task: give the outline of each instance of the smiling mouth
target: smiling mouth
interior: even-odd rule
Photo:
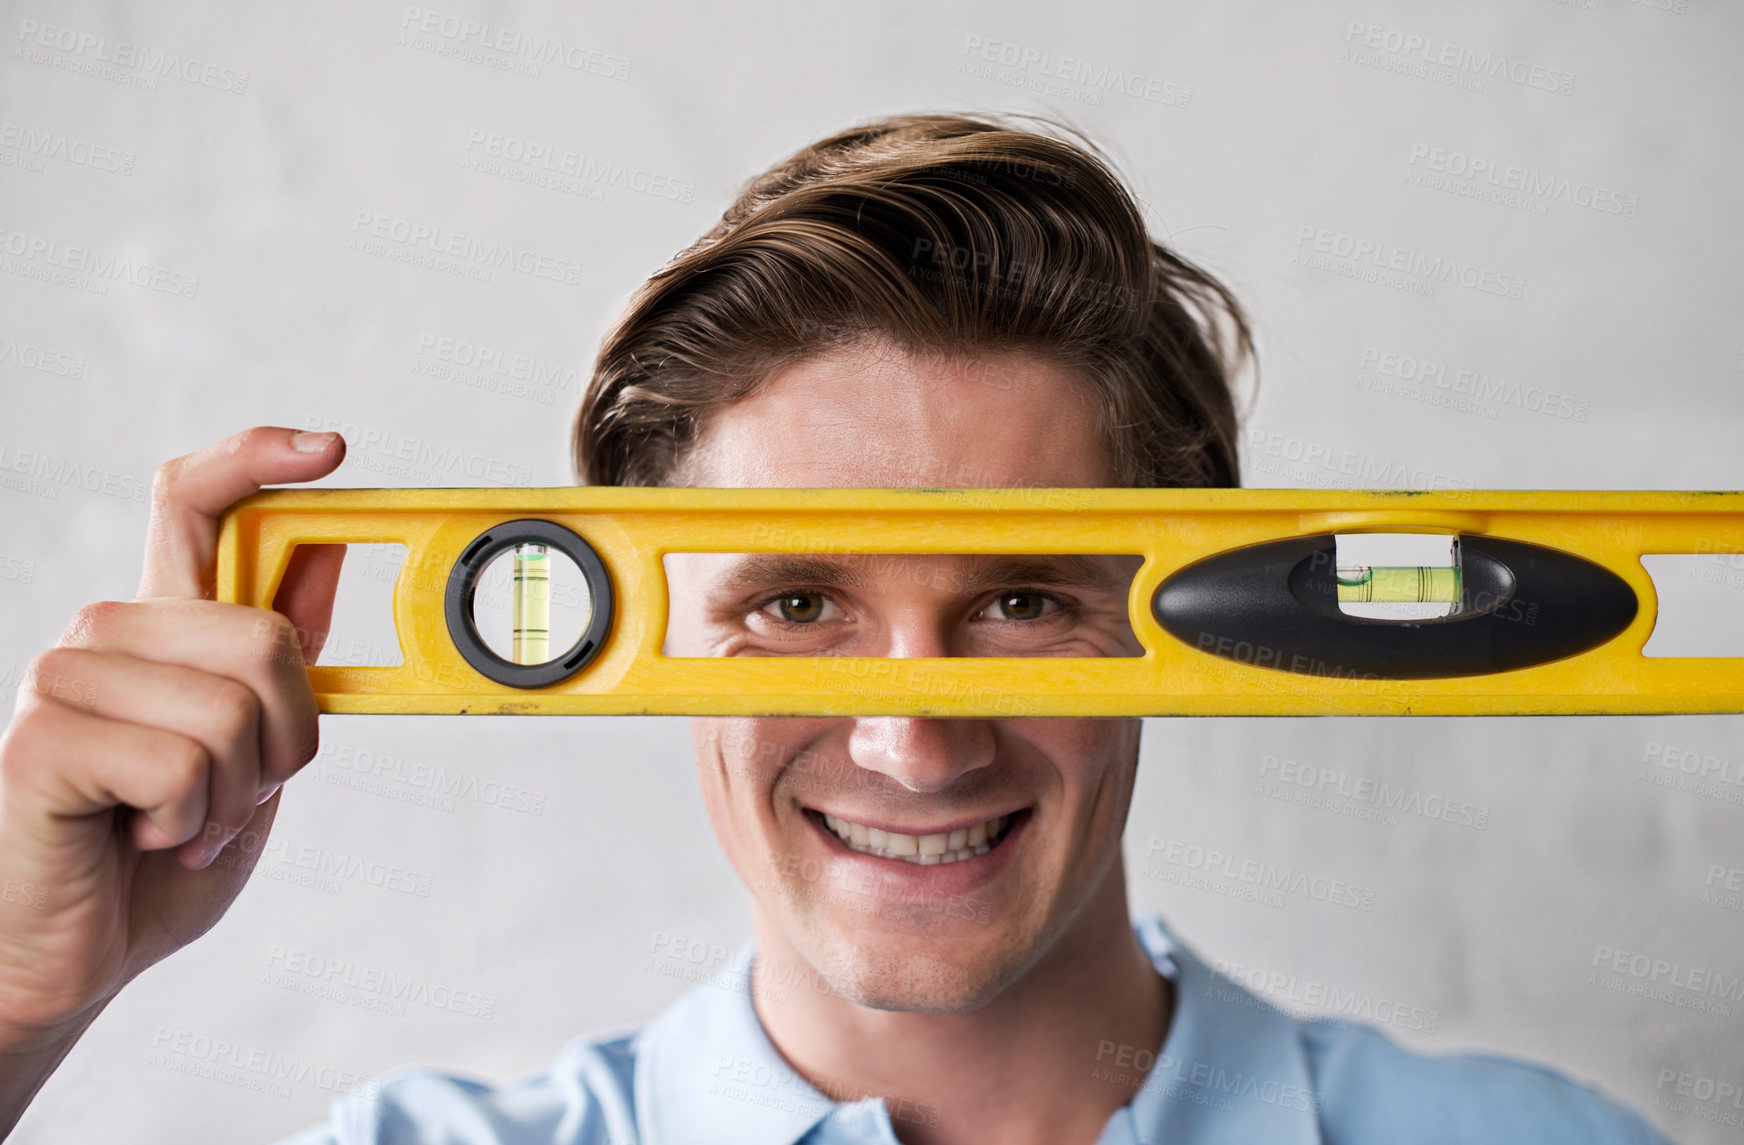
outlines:
[[[1000,816],[952,832],[918,835],[890,831],[849,821],[843,818],[807,809],[809,813],[852,850],[877,857],[903,860],[918,865],[940,865],[958,862],[986,854],[999,845],[1027,810]]]

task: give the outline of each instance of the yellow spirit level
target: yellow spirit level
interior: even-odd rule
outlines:
[[[395,667],[309,667],[321,710],[348,713],[1036,716],[1683,713],[1744,711],[1744,657],[1646,657],[1640,653],[1657,620],[1657,596],[1643,554],[1744,553],[1744,492],[1398,491],[1197,489],[583,489],[271,490],[239,502],[224,519],[217,558],[218,599],[269,608],[297,544],[402,543],[408,552],[392,598],[404,663]],[[683,552],[846,554],[1136,554],[1144,557],[1127,602],[1142,656],[1073,658],[664,657],[669,599],[662,557]],[[514,647],[505,657],[482,638],[472,613],[483,570],[506,553],[514,559]],[[585,577],[590,607],[584,629],[559,645],[551,641],[548,555],[566,555]],[[1439,556],[1359,563],[1344,556],[1346,539],[1385,535],[1427,542]]]

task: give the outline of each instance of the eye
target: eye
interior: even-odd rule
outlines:
[[[833,607],[833,603],[823,593],[809,592],[787,592],[766,602],[758,611],[772,613],[772,617],[791,624],[810,624],[822,619]]]
[[[984,611],[995,610],[999,613],[990,619],[1014,621],[1033,621],[1049,614],[1050,605],[1057,610],[1059,602],[1044,594],[1031,591],[1008,591],[1000,594],[992,600]]]

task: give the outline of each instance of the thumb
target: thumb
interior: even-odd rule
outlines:
[[[165,463],[157,471],[153,487],[153,502],[139,597],[211,597],[213,587],[214,565],[220,518],[230,506],[268,484],[309,481],[325,476],[340,464],[346,449],[338,433],[303,433],[283,427],[256,427],[189,455]]]

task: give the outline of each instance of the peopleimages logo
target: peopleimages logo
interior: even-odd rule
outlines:
[[[547,141],[538,141],[475,128],[469,131],[465,148],[469,163],[477,164],[481,160],[497,160],[551,175],[568,177],[588,185],[603,187],[613,186],[636,193],[688,204],[693,200],[696,188],[694,182],[567,148]]]
[[[0,336],[0,364],[11,364],[27,370],[37,371],[59,377],[77,380],[83,377],[86,362],[83,357],[62,351],[46,348],[40,345]]]
[[[17,55],[37,62],[154,91],[159,78],[179,79],[189,84],[240,95],[247,91],[249,72],[121,40],[111,41],[109,37],[62,25],[45,24],[25,18],[19,22]]]
[[[1194,90],[1190,86],[1093,61],[1015,43],[967,34],[960,55],[965,58],[958,72],[1097,105],[1103,94],[1114,92],[1181,110],[1190,108]],[[990,71],[993,64],[1011,70],[1003,74]],[[1027,74],[1034,82],[1019,82]]]
[[[1439,1032],[1439,1010],[1413,1006],[1363,990],[1346,990],[1291,973],[1272,971],[1219,959],[1214,964],[1215,971],[1255,992],[1321,1012],[1335,1014],[1348,1021],[1375,1022],[1430,1035]]]
[[[158,1025],[152,1040],[148,1063],[175,1072],[222,1082],[283,1097],[292,1096],[291,1083],[341,1094],[352,1093],[375,1094],[380,1084],[364,1073],[313,1061],[265,1047],[239,1043],[182,1028]]]
[[[1409,392],[1424,392],[1431,387],[1479,402],[1514,407],[1519,410],[1584,423],[1588,419],[1590,403],[1573,395],[1533,385],[1526,385],[1479,370],[1450,366],[1443,362],[1395,352],[1372,346],[1364,346],[1359,359],[1359,370],[1415,385]]]
[[[1329,443],[1250,426],[1247,435],[1247,466],[1294,480],[1311,480],[1323,470],[1329,481],[1335,477],[1347,487],[1358,488],[1400,487],[1427,490],[1460,490],[1474,487],[1469,480],[1401,462],[1390,461]]]
[[[1523,297],[1524,276],[1496,271],[1473,263],[1437,255],[1388,242],[1307,224],[1298,227],[1295,242],[1298,254],[1308,256],[1307,264],[1313,266],[1312,256],[1329,257],[1371,267],[1379,271],[1422,281],[1421,285],[1448,283],[1483,293],[1516,299]]]
[[[1410,148],[1408,166],[1507,191],[1518,192],[1529,199],[1563,203],[1628,218],[1635,218],[1639,209],[1639,197],[1589,182],[1547,174],[1536,169],[1502,162],[1486,157],[1418,142]]]
[[[133,175],[136,154],[51,131],[9,121],[0,122],[0,149],[7,149],[34,160],[49,159],[125,176]],[[40,170],[40,164],[33,169]]]
[[[525,465],[465,450],[456,446],[336,419],[308,415],[302,420],[301,429],[312,432],[339,432],[348,445],[347,464],[410,477],[423,469],[499,485],[529,486],[532,482],[532,470]],[[372,460],[388,464],[368,464]]]
[[[1259,771],[1261,779],[1260,793],[1284,798],[1292,788],[1314,795],[1320,801],[1348,801],[1392,813],[1414,814],[1427,819],[1483,830],[1488,827],[1489,807],[1437,794],[1424,795],[1421,791],[1333,768],[1318,766],[1267,753],[1263,756]]]
[[[1660,1068],[1655,1089],[1654,1107],[1718,1124],[1744,1127],[1744,1081],[1703,1075],[1670,1068]]]
[[[402,974],[380,967],[357,963],[348,958],[332,958],[299,948],[272,944],[262,984],[402,1016],[408,1003],[488,1021],[496,1016],[497,998],[417,975]]]
[[[71,486],[137,503],[144,503],[148,498],[151,486],[150,478],[116,472],[38,451],[22,450],[0,441],[0,487],[56,500],[61,488]],[[29,480],[14,478],[12,474],[25,475]]]
[[[1169,882],[1185,882],[1181,877],[1170,877],[1162,872],[1171,868],[1179,872],[1227,880],[1233,884],[1245,884],[1262,893],[1299,895],[1315,901],[1373,912],[1376,890],[1338,879],[1225,852],[1217,848],[1153,836],[1148,840],[1145,852],[1146,866],[1140,873]]]
[[[632,65],[630,58],[551,36],[413,6],[405,7],[400,23],[400,42],[421,50],[471,60],[466,51],[499,53],[504,62],[514,61],[528,68],[523,74],[538,76],[538,64],[554,64],[576,72],[627,81]]]
[[[1455,76],[1475,80],[1493,79],[1563,95],[1571,95],[1575,79],[1574,73],[1535,64],[1497,52],[1482,51],[1428,35],[1358,20],[1350,20],[1344,38],[1347,49],[1361,49],[1403,62],[1444,69]]]
[[[448,799],[445,809],[451,810],[455,798],[534,815],[543,815],[546,805],[544,793],[490,778],[481,780],[475,774],[450,772],[441,766],[422,761],[408,761],[403,757],[378,753],[352,745],[324,739],[316,759],[366,780],[390,782]]]
[[[566,361],[550,362],[541,357],[468,340],[450,338],[426,331],[418,335],[413,352],[418,360],[427,360],[422,371],[414,364],[414,371],[435,375],[434,365],[454,367],[456,371],[492,376],[507,382],[525,383],[542,391],[568,391],[579,394],[584,380],[578,366]]]
[[[508,269],[528,276],[578,286],[582,264],[509,243],[460,233],[441,226],[365,210],[355,211],[347,246],[361,252],[488,281],[490,269]]]
[[[1730,1005],[1744,1002],[1744,976],[1704,967],[1686,965],[1672,960],[1601,944],[1595,947],[1588,984],[1723,1016],[1731,1014]]]
[[[52,281],[98,294],[107,294],[108,282],[122,282],[138,287],[189,299],[197,298],[201,279],[144,260],[102,253],[87,247],[65,243],[55,238],[9,230],[0,225],[0,252],[7,256],[4,269],[9,273]]]

